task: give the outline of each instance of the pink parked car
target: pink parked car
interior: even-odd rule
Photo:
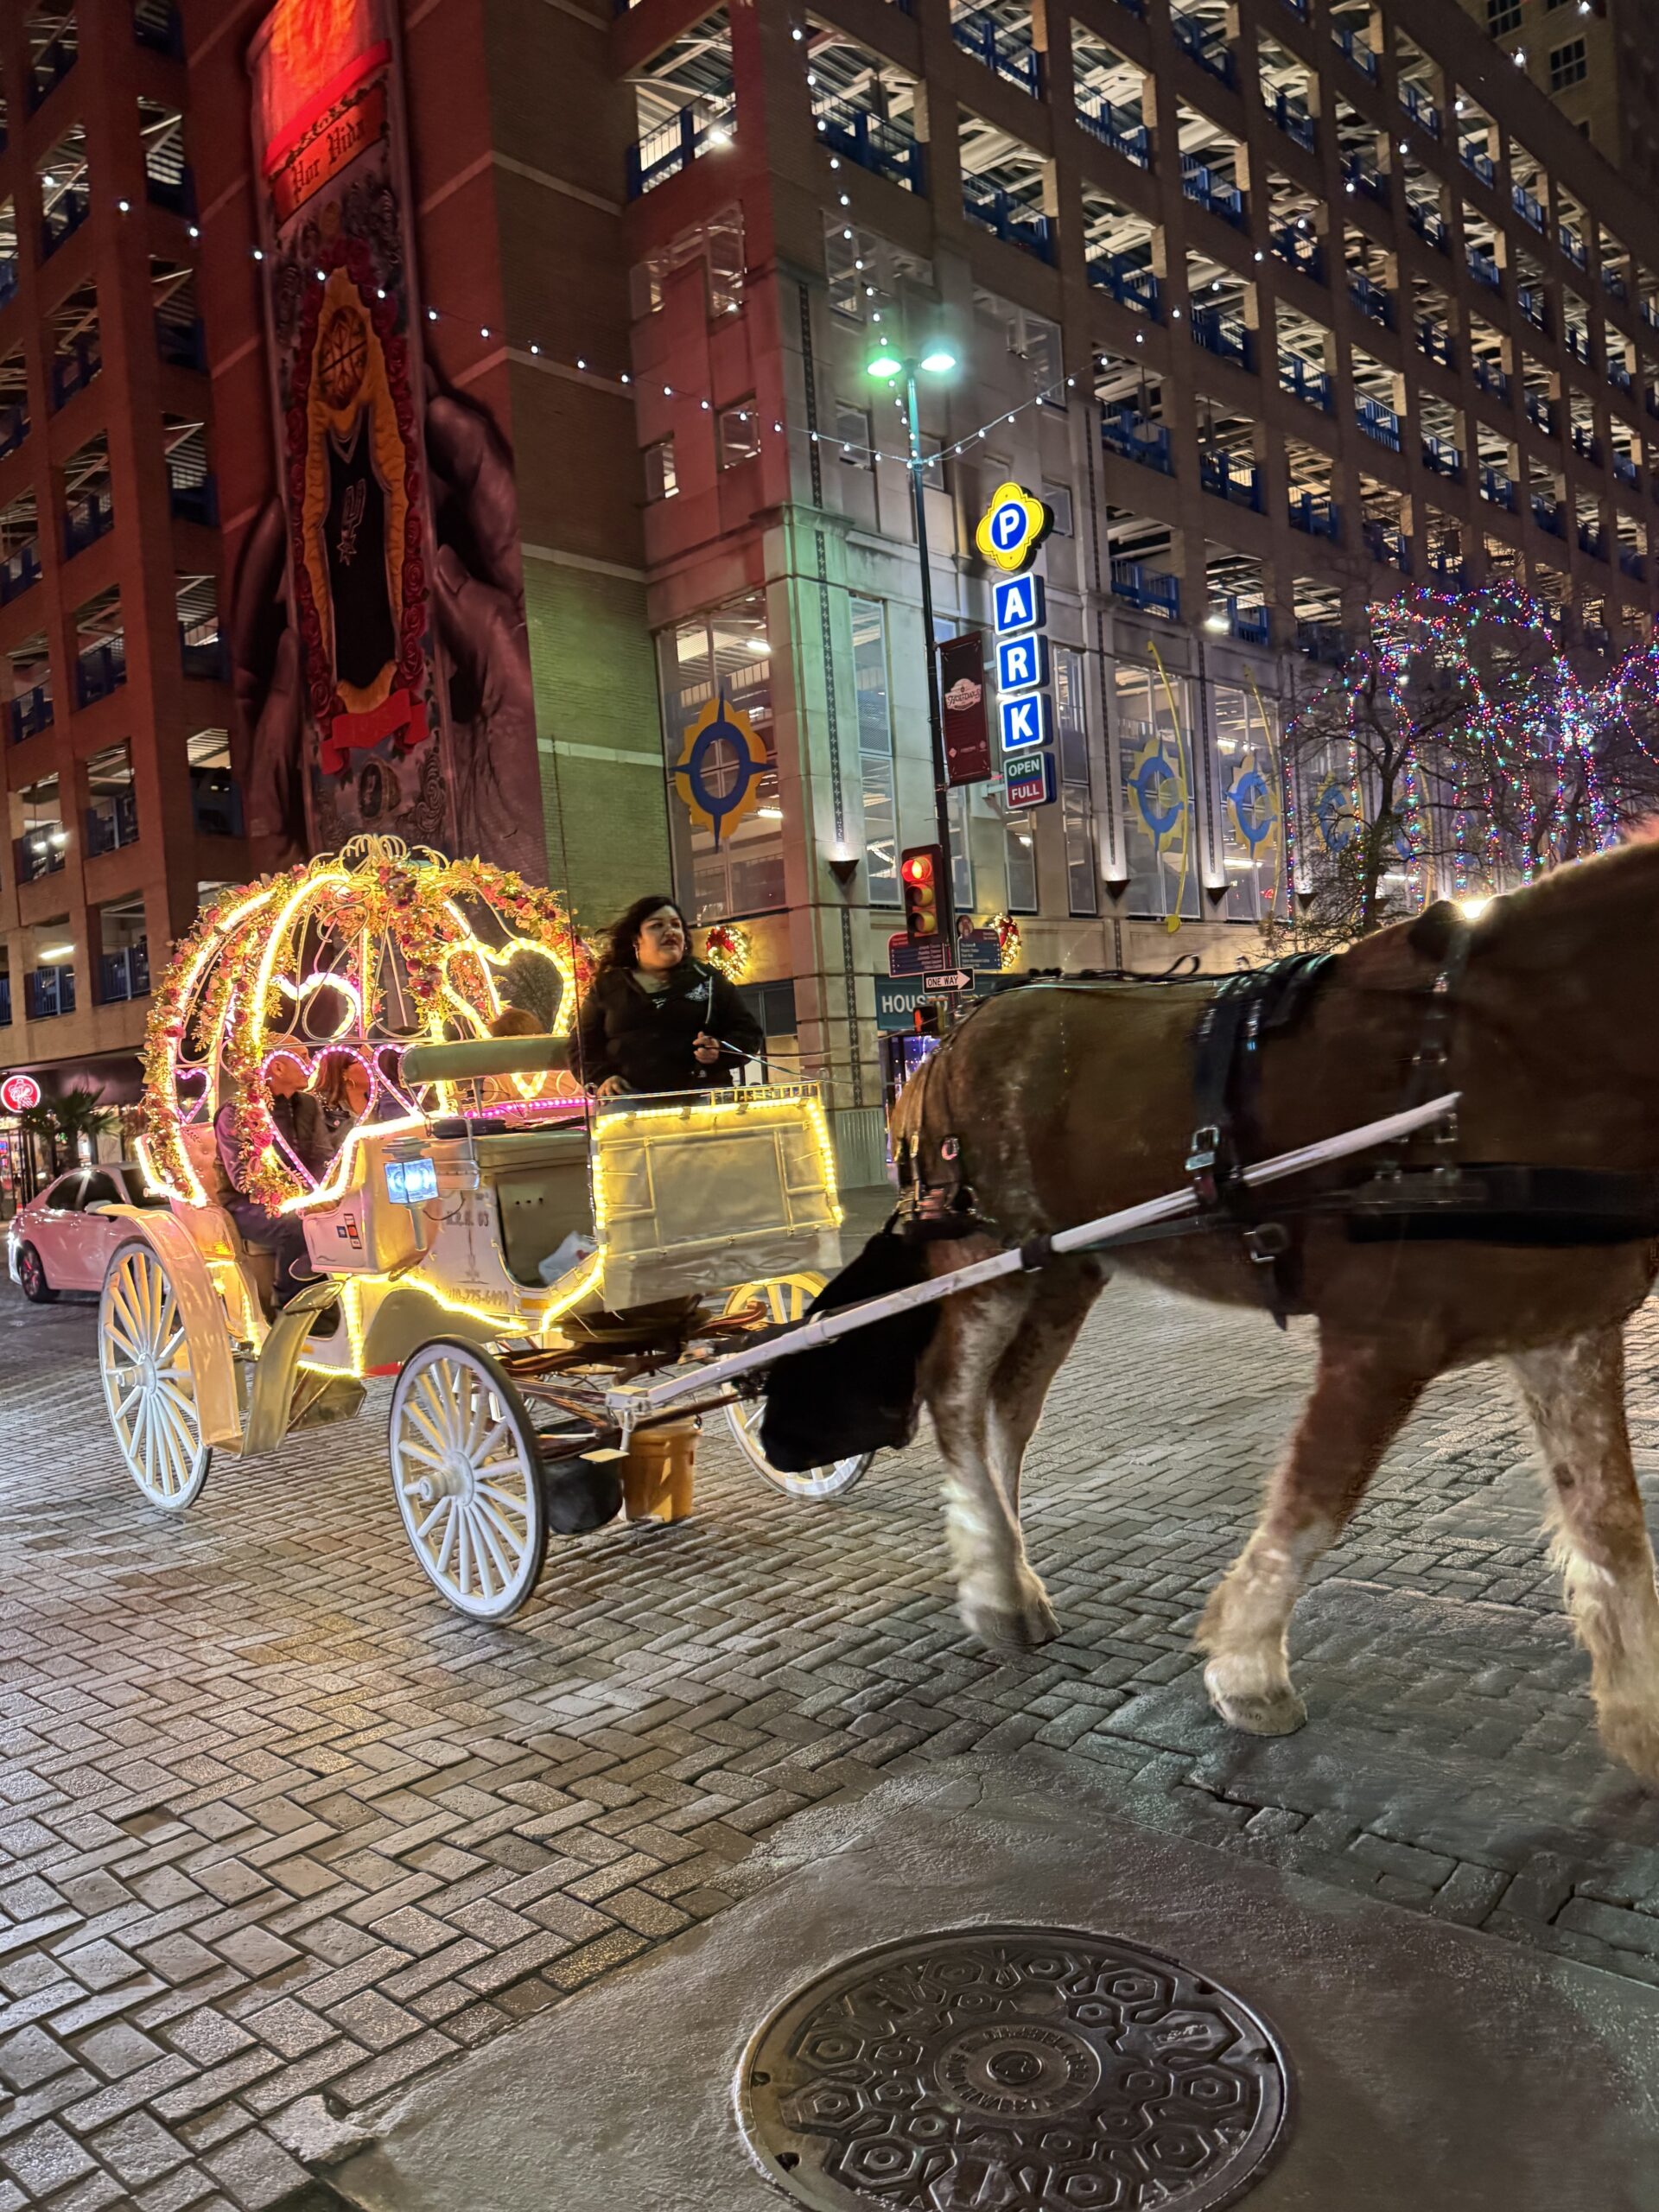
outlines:
[[[102,1211],[108,1205],[163,1205],[166,1200],[146,1194],[139,1172],[130,1164],[101,1164],[91,1166],[79,1165],[57,1177],[14,1217],[8,1228],[8,1258],[10,1275],[32,1303],[51,1302],[64,1290],[99,1292],[112,1254],[129,1232],[124,1221]]]

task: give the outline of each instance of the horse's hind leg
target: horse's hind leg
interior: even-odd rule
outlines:
[[[1290,1615],[1313,1565],[1336,1540],[1429,1377],[1420,1363],[1403,1363],[1398,1352],[1324,1331],[1315,1385],[1272,1482],[1262,1519],[1243,1552],[1210,1598],[1196,1640],[1211,1656],[1204,1680],[1213,1707],[1229,1725],[1253,1734],[1290,1733],[1306,1719],[1306,1711],[1290,1681],[1286,1643]]]
[[[967,1626],[986,1644],[1031,1649],[1058,1634],[1058,1624],[1039,1580],[1026,1557],[1016,1496],[1009,1496],[996,1475],[1003,1440],[994,1433],[993,1387],[1000,1364],[1025,1326],[1033,1301],[1030,1285],[1019,1278],[946,1300],[925,1370],[924,1389],[947,1469],[944,1485],[947,1535],[957,1575],[959,1610]]]
[[[1654,1560],[1631,1461],[1625,1416],[1623,1330],[1611,1325],[1510,1360],[1535,1429],[1552,1491],[1553,1556],[1561,1570],[1568,1613],[1589,1654],[1599,1731],[1606,1748],[1644,1780],[1659,1785],[1659,1595],[1656,1595]]]

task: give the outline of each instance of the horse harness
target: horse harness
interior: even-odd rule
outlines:
[[[1301,1224],[1316,1217],[1344,1217],[1356,1242],[1458,1241],[1535,1249],[1613,1245],[1659,1240],[1659,1173],[1459,1160],[1453,1154],[1459,1135],[1453,1113],[1432,1139],[1442,1158],[1426,1166],[1388,1157],[1356,1185],[1278,1202],[1263,1213],[1243,1175],[1257,1139],[1255,1116],[1263,1046],[1304,1019],[1341,955],[1299,953],[1224,979],[1211,995],[1192,1034],[1194,1118],[1185,1167],[1198,1205],[1193,1216],[1125,1236],[1126,1244],[1201,1232],[1236,1234],[1259,1273],[1267,1306],[1280,1326],[1300,1306]],[[1434,912],[1446,934],[1400,1103],[1402,1111],[1423,1104],[1446,1089],[1454,998],[1470,956],[1473,931],[1450,906]],[[899,1229],[910,1240],[997,1233],[963,1176],[959,1138],[946,1135],[938,1147],[947,1175],[940,1185],[922,1185],[908,1146],[900,1149]],[[1047,1263],[1049,1237],[1030,1240],[1028,1268]],[[1096,988],[1090,980],[1035,985],[1035,988]]]

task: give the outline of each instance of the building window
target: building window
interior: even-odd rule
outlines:
[[[836,436],[839,443],[839,457],[845,466],[868,470],[871,467],[873,456],[872,418],[868,410],[843,402],[838,402],[836,410]]]
[[[901,902],[898,871],[899,828],[884,607],[880,601],[855,597],[850,601],[857,709],[867,896],[871,906],[898,907]]]
[[[1048,395],[1047,403],[1063,408],[1066,398],[1059,325],[987,291],[976,291],[975,298],[976,312],[1001,326],[1007,350],[1025,361],[1033,391]]]
[[[783,818],[774,747],[769,642],[764,595],[755,591],[658,634],[670,827],[677,891],[695,924],[784,909],[785,904]],[[691,732],[707,713],[711,722],[723,713],[731,721],[741,717],[766,759],[760,772],[753,775],[737,751],[741,733],[720,740],[721,759],[703,752],[701,794],[690,785]],[[734,814],[722,814],[718,836],[699,798],[728,798],[741,784],[744,800]],[[754,757],[746,739],[742,753]]]
[[[1579,37],[1552,51],[1548,57],[1549,88],[1552,92],[1558,92],[1585,80],[1587,73],[1586,41],[1583,37]]]
[[[1093,798],[1088,747],[1083,654],[1074,650],[1057,647],[1052,651],[1053,702],[1067,875],[1068,912],[1071,916],[1094,916],[1098,912]]]
[[[830,302],[833,310],[861,323],[868,318],[865,265],[870,257],[863,249],[874,249],[874,239],[827,214],[825,224],[826,270]]]
[[[717,421],[720,468],[726,469],[758,456],[760,451],[759,412],[753,399],[749,397],[720,412]]]
[[[1116,722],[1130,874],[1128,912],[1132,917],[1168,920],[1198,918],[1199,896],[1190,741],[1190,688],[1186,678],[1163,668],[1147,669],[1121,661],[1115,668],[1112,709]]]
[[[949,795],[949,825],[952,871],[952,895],[954,910],[958,916],[970,914],[974,905],[972,857],[969,826],[969,786],[954,789]]]
[[[1253,924],[1270,918],[1278,909],[1285,882],[1285,847],[1281,781],[1273,731],[1267,706],[1254,682],[1243,687],[1219,681],[1211,687],[1217,750],[1222,792],[1223,856],[1227,879],[1224,919]]]
[[[947,489],[943,465],[943,439],[931,434],[920,433],[918,441],[923,459],[920,474],[923,485],[927,489],[943,493]]]
[[[1494,37],[1507,35],[1520,27],[1522,17],[1522,0],[1486,0],[1487,28]]]
[[[1024,809],[1008,812],[1005,823],[1005,847],[1008,911],[1016,914],[1034,915],[1040,912],[1034,833],[1034,810]]]
[[[1070,537],[1074,531],[1071,492],[1065,485],[1045,481],[1042,487],[1042,499],[1050,507],[1054,518],[1052,529],[1054,536]]]
[[[645,455],[647,499],[652,501],[664,499],[677,495],[678,488],[675,463],[674,440],[669,437],[646,448]]]
[[[702,268],[707,312],[710,319],[740,309],[742,303],[745,255],[741,212],[734,207],[689,228],[630,271],[631,312],[636,321],[659,311],[665,303],[669,280],[682,268],[699,264]]]

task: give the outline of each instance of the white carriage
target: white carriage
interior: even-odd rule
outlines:
[[[291,1432],[356,1414],[371,1376],[393,1374],[389,1449],[397,1507],[420,1566],[448,1601],[474,1618],[505,1619],[536,1585],[551,1526],[594,1526],[644,1433],[618,1438],[605,1402],[616,1380],[710,1357],[741,1335],[795,1320],[838,1261],[839,1207],[824,1110],[813,1086],[766,1086],[591,1103],[566,1069],[571,1015],[586,957],[556,902],[486,868],[369,842],[251,891],[206,916],[159,991],[147,1062],[145,1167],[168,1206],[119,1209],[132,1231],[113,1258],[102,1299],[99,1357],[111,1422],[124,1462],[147,1498],[175,1511],[197,1498],[214,1455],[270,1452]],[[291,1172],[264,1089],[272,1058],[315,1049],[361,1058],[375,1095],[320,1181]],[[229,1092],[238,1142],[260,1146],[261,1198],[300,1218],[315,1280],[277,1311],[270,1255],[244,1242],[219,1185],[215,1122]],[[493,1039],[501,974],[528,956],[556,971],[545,1034]],[[741,1400],[728,1408],[736,1438],[756,1470],[785,1491],[814,1499],[845,1491],[864,1470],[862,1457],[795,1477],[772,1469]]]

